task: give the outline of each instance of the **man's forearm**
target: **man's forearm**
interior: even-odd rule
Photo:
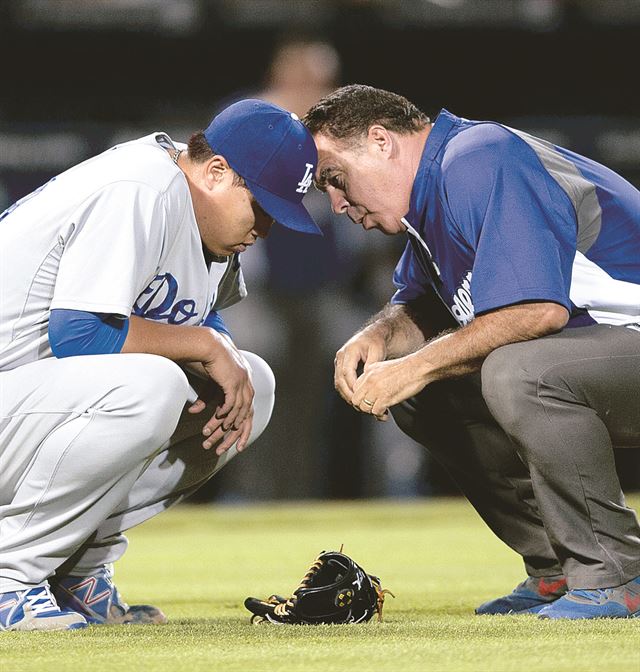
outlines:
[[[485,358],[494,350],[504,345],[538,338],[559,330],[566,324],[568,313],[561,305],[547,303],[533,303],[510,306],[476,318],[469,324],[453,332],[447,333],[432,340],[415,353],[416,365],[420,367],[424,374],[426,384],[442,379],[462,376],[479,370]]]
[[[388,304],[368,321],[362,331],[369,330],[379,334],[385,341],[388,359],[393,359],[414,352],[426,344],[427,337],[435,335],[427,333],[423,327],[418,325],[417,317],[408,306],[401,304]]]
[[[224,337],[208,327],[167,325],[135,316],[131,316],[126,340],[122,349],[122,353],[145,353],[161,355],[176,362],[203,362],[211,360],[215,355],[216,350],[224,345],[220,340]]]
[[[439,380],[461,376],[477,371],[486,357],[494,350],[507,344],[538,338],[560,330],[567,324],[568,311],[558,304],[541,302],[506,307],[476,318],[468,325],[434,339],[415,352],[395,359],[379,360],[371,364],[343,394],[350,403],[362,411],[382,418],[388,409],[418,393],[428,385]]]

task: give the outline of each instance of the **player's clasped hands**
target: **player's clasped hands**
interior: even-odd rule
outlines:
[[[245,448],[250,437],[253,421],[253,407],[254,389],[252,384],[249,366],[243,356],[230,341],[220,337],[220,346],[216,350],[211,359],[202,363],[209,377],[219,385],[224,396],[210,420],[204,425],[202,433],[205,438],[202,446],[208,450],[217,444],[216,453],[221,455],[237,442],[236,449],[240,452]],[[206,403],[199,398],[189,409],[191,413],[198,413],[205,409]]]

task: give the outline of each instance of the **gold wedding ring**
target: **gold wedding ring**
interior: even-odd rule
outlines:
[[[371,408],[374,404],[374,402],[370,401],[365,398],[364,400],[363,398],[363,403],[368,406],[371,406]]]

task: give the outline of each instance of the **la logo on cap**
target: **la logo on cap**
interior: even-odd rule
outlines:
[[[306,194],[308,190],[312,183],[313,175],[313,164],[306,163],[306,168],[305,173],[302,179],[298,184],[298,188],[295,191],[299,193]]]

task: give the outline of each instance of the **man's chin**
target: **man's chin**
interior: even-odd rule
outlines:
[[[207,246],[206,248],[209,253],[217,257],[229,257],[236,253],[236,249],[231,249],[217,248],[213,249]]]
[[[392,236],[402,232],[402,228],[401,230],[396,222],[376,222],[372,228],[377,230],[387,236]]]

